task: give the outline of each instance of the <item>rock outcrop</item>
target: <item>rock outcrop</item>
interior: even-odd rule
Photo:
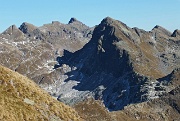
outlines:
[[[174,37],[180,37],[180,30],[175,30],[171,36]]]

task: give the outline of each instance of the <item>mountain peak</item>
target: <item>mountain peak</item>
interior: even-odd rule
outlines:
[[[107,23],[105,24],[109,23],[110,24],[114,22],[115,20],[110,17],[108,17],[104,18],[101,22],[102,23]]]
[[[24,34],[27,34],[31,32],[37,28],[37,27],[32,24],[25,22],[23,22],[19,28]]]
[[[24,34],[18,29],[16,25],[12,25],[4,31],[3,34],[16,35],[20,36]]]
[[[171,36],[173,37],[177,37],[180,36],[180,30],[176,29]]]
[[[107,17],[105,18],[101,21],[102,26],[103,25],[113,25],[115,27],[119,26],[121,28],[126,28],[121,30],[124,31],[126,29],[130,29],[126,24],[118,20],[116,20],[110,17]]]
[[[161,26],[157,25],[151,30],[154,31],[158,31],[165,34],[166,35],[171,36],[172,33],[166,29]]]
[[[167,31],[165,28],[159,25],[156,25],[152,30],[156,29],[161,30],[166,30]]]
[[[79,22],[76,18],[72,17],[69,22],[68,24],[76,22]]]
[[[13,30],[18,30],[17,26],[16,25],[12,25],[6,30],[15,31]]]
[[[163,28],[161,26],[157,25],[153,28],[158,28],[156,29],[161,28]]]

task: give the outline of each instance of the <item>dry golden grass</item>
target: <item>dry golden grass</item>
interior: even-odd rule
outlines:
[[[88,99],[88,100],[79,103],[74,106],[76,111],[81,115],[81,117],[87,121],[111,121],[113,120],[110,115],[108,111],[107,111],[105,107],[103,107],[101,103],[99,102],[101,101],[96,101],[92,99]]]
[[[114,27],[114,34],[119,40],[119,42],[116,42],[116,45],[118,49],[123,49],[127,51],[130,56],[129,56],[131,61],[133,62],[134,71],[135,71],[143,75],[151,77],[156,79],[165,76],[159,69],[158,63],[159,65],[159,60],[155,53],[157,53],[153,46],[150,44],[149,43],[151,40],[150,35],[148,32],[142,33],[142,34],[139,38],[140,41],[138,42],[134,42],[136,41],[132,39],[133,36],[137,36],[135,32],[130,28],[129,28],[123,24],[115,20],[112,20],[111,26]],[[121,43],[125,43],[123,45],[119,44]],[[139,59],[139,62],[137,62],[137,59]],[[141,56],[138,55],[140,54]]]
[[[143,54],[143,62],[141,62],[145,64],[139,66],[141,67],[136,66],[138,65],[135,66],[136,68],[139,72],[140,73],[141,73],[147,76],[155,78],[160,78],[164,76],[166,76],[158,69],[158,65],[159,61],[158,58],[154,56],[156,52],[155,51],[153,47],[154,46],[149,46],[151,45],[146,42],[141,42],[141,44],[139,46],[141,50],[141,51]]]
[[[100,101],[91,99],[89,99],[87,100],[79,103],[74,106],[76,111],[81,115],[81,117],[87,121],[132,121],[136,120],[135,118],[131,117],[122,111],[113,112],[109,112],[103,105]],[[140,120],[138,121],[142,121],[144,120]]]
[[[162,100],[161,99],[157,99],[147,102],[145,102],[137,104],[132,104],[128,106],[126,106],[124,110],[118,111],[108,112],[105,108],[100,101],[96,101],[96,100],[91,99],[86,101],[85,101],[78,104],[74,106],[76,111],[87,121],[170,121],[177,120],[180,118],[179,113],[168,104]]]
[[[0,116],[0,120],[7,121],[19,121],[23,120],[28,121],[30,120],[35,121],[62,120],[70,121],[71,120],[76,121],[81,120],[79,115],[77,114],[75,110],[54,99],[47,93],[38,87],[34,82],[23,76],[18,73],[11,71],[11,70],[4,67],[0,66],[0,112],[1,110]]]

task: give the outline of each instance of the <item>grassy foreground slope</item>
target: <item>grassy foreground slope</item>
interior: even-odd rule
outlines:
[[[41,89],[32,81],[16,72],[14,72],[0,65],[0,112],[1,110],[0,116],[0,120],[7,121],[17,121],[26,120],[39,121],[55,121],[53,120],[59,121],[63,120],[72,121],[70,120],[76,121],[81,120],[79,116],[75,111],[75,110],[64,104],[55,100],[47,93]]]

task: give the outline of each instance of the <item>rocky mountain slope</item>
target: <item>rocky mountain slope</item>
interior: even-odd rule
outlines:
[[[97,101],[90,98],[82,102],[78,103],[74,106],[76,110],[82,117],[88,121],[92,121],[90,120],[97,121],[146,121],[176,121],[180,120],[180,86],[177,86],[177,87],[168,93],[166,93],[162,96],[159,98],[148,100],[150,101],[135,104],[131,104],[127,106],[125,106],[123,110],[119,111],[108,112],[104,105],[101,101]],[[177,69],[172,73],[162,80],[166,79],[167,80],[172,84],[171,87],[175,83],[179,85],[180,79],[180,70]]]
[[[55,93],[55,97],[59,95],[58,100],[62,101],[68,104],[74,104],[88,97],[92,97],[96,99],[101,100],[110,111],[119,110],[124,108],[124,106],[134,103],[144,102],[152,99],[161,97],[164,93],[168,92],[175,88],[179,84],[171,86],[169,81],[165,80],[162,81],[161,78],[165,77],[169,74],[175,69],[180,67],[180,45],[180,37],[175,37],[167,30],[159,26],[155,26],[151,31],[147,32],[143,30],[136,28],[131,28],[121,22],[108,17],[107,17],[95,28],[93,34],[92,38],[88,44],[87,44],[81,49],[74,53],[66,51],[63,57],[58,57],[57,60],[59,63],[56,67],[57,69],[61,69],[65,72],[63,72],[67,77],[65,78],[63,83],[56,85],[56,87],[46,88],[45,89]]]
[[[82,117],[88,121],[92,121],[90,120],[97,121],[176,121],[180,120],[179,107],[180,107],[179,103],[180,99],[179,91],[180,89],[178,86],[177,88],[168,93],[164,96],[160,98],[151,100],[147,102],[137,103],[139,104],[133,104],[126,106],[125,107],[123,110],[119,111],[115,111],[111,112],[107,111],[105,107],[102,103],[103,102],[96,101],[92,99],[89,99],[79,103],[74,106],[77,111],[81,116]]]
[[[94,28],[89,28],[74,18],[71,19],[68,24],[64,24],[57,22],[52,22],[52,24],[46,24],[39,28],[27,23],[23,23],[19,28],[12,26],[0,35],[0,54],[1,58],[0,63],[31,78],[44,89],[59,100],[67,104],[72,105],[76,104],[88,98],[93,98],[102,101],[104,105],[108,110],[113,111],[124,109],[125,106],[149,101],[159,99],[179,86],[179,80],[172,80],[174,73],[180,69],[180,41],[179,30],[176,30],[172,33],[162,27],[157,25],[150,31],[145,31],[136,27],[132,28],[117,20],[107,17],[101,21],[101,23]]]
[[[76,51],[81,48],[89,41],[92,35],[93,28],[88,27],[76,19],[72,17],[68,24],[63,24],[54,20],[51,24],[46,24],[40,27],[35,26],[26,22],[25,22],[18,28],[14,25],[10,26],[7,30],[0,34],[0,57],[1,55],[0,64],[1,64],[26,76],[34,80],[39,84],[45,84],[43,83],[51,84],[60,78],[58,74],[56,74],[60,72],[54,70],[54,66],[57,62],[56,61],[56,56],[62,56],[65,49],[72,52]]]
[[[65,121],[76,120],[81,120],[79,115],[75,112],[75,110],[54,99],[46,92],[38,87],[33,81],[28,79],[28,78],[23,76],[16,72],[10,70],[2,66],[0,66],[0,109],[1,111],[0,116],[0,120],[5,121],[18,121],[27,120],[25,121],[33,120],[31,121],[38,120],[43,120],[54,121],[54,120],[58,121],[67,120]]]

